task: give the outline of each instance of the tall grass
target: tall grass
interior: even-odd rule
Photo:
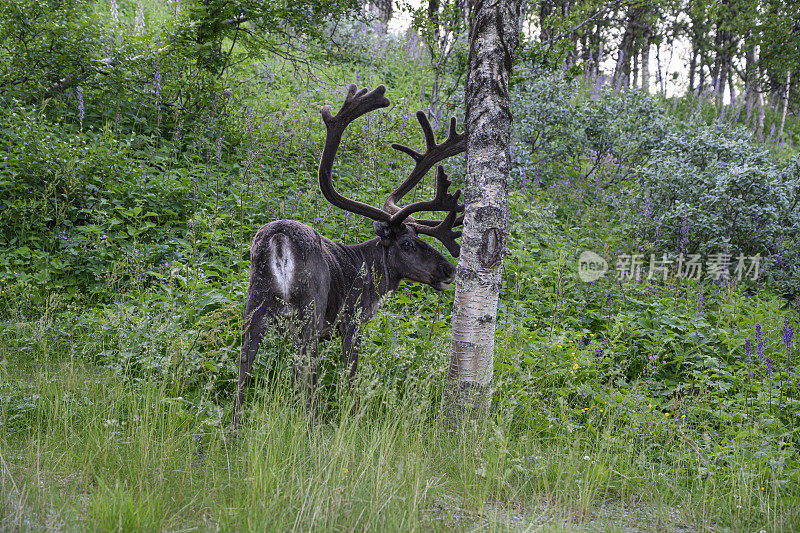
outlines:
[[[544,431],[536,415],[527,424],[503,408],[502,398],[484,428],[467,429],[463,437],[442,432],[434,400],[441,391],[437,373],[420,374],[401,391],[376,383],[384,367],[368,355],[361,382],[352,396],[336,377],[322,392],[329,398],[311,420],[286,374],[263,375],[251,392],[242,433],[232,439],[218,410],[227,408],[227,400],[211,397],[199,400],[184,380],[141,375],[87,362],[54,334],[58,327],[38,321],[4,326],[0,371],[0,422],[0,527],[39,530],[272,530],[438,530],[482,528],[575,527],[666,529],[674,527],[790,530],[800,521],[791,490],[771,482],[769,468],[752,461],[747,446],[734,447],[725,467],[716,467],[688,428],[645,411],[646,396],[618,395],[602,409],[584,411],[585,423],[576,425],[574,409],[557,396],[550,398],[551,431]],[[446,343],[432,343],[424,357],[436,369],[446,357]],[[498,360],[508,359],[520,347],[513,334],[499,347]],[[88,329],[72,342],[94,345]],[[405,341],[396,340],[387,353],[402,353]],[[276,345],[261,357],[280,357]],[[362,400],[352,414],[355,393]]]

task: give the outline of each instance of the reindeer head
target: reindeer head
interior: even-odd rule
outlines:
[[[320,187],[327,200],[337,207],[372,219],[374,229],[385,251],[387,265],[402,277],[428,284],[438,290],[445,290],[455,277],[455,269],[440,253],[420,238],[418,234],[433,236],[441,242],[455,258],[460,254],[460,246],[455,240],[461,235],[461,231],[454,231],[453,227],[462,224],[464,206],[458,202],[461,191],[450,194],[448,190],[451,183],[441,165],[437,169],[435,198],[401,207],[396,204],[417,185],[432,167],[441,161],[465,150],[465,135],[457,133],[455,119],[451,118],[448,138],[440,144],[436,144],[432,128],[424,113],[420,111],[416,114],[426,140],[426,152],[421,154],[404,145],[393,144],[392,147],[409,155],[415,162],[415,166],[408,178],[386,199],[382,210],[342,196],[333,188],[332,177],[333,161],[344,131],[349,123],[370,111],[390,105],[383,84],[370,92],[352,85],[339,112],[333,117],[330,106],[322,107],[322,116],[327,129],[327,135],[318,173]],[[449,213],[442,221],[411,218],[412,213],[442,211]]]

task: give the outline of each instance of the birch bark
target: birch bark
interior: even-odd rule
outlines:
[[[478,0],[472,6],[470,24],[470,49],[465,93],[467,146],[466,151],[465,217],[456,282],[450,362],[443,405],[452,428],[459,427],[469,417],[481,418],[489,405],[493,374],[494,337],[503,258],[509,229],[507,196],[510,159],[508,150],[512,120],[509,99],[509,85],[514,53],[518,43],[521,0]]]
[[[791,71],[787,70],[786,79],[786,83],[785,88],[782,99],[783,107],[781,115],[780,128],[779,127],[778,139],[783,141],[784,137],[784,130],[788,109],[788,105],[791,86]]]

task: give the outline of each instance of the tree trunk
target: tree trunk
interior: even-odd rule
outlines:
[[[388,27],[388,23],[392,16],[393,9],[392,0],[370,0],[373,12],[376,14],[380,23],[379,34],[386,34]]]
[[[755,63],[755,44],[752,42],[749,30],[745,40],[745,76],[744,83],[745,85],[744,100],[747,112],[746,118],[749,120],[755,103],[756,64]]]
[[[646,93],[650,93],[650,70],[649,66],[650,60],[650,53],[652,33],[649,27],[644,28],[642,40],[641,65],[641,85]]]
[[[618,87],[623,84],[626,88],[628,84],[628,75],[630,71],[630,52],[633,47],[632,43],[634,39],[632,27],[630,23],[626,25],[626,29],[619,47],[619,53],[616,68],[614,74],[614,84]]]
[[[505,248],[509,228],[507,195],[510,160],[508,149],[512,120],[509,98],[509,83],[514,55],[519,39],[519,16],[522,0],[478,0],[473,7],[470,23],[470,47],[465,95],[467,147],[466,154],[465,216],[460,255],[457,271],[450,364],[443,403],[450,429],[460,428],[467,419],[480,419],[489,407],[493,379],[493,357],[496,316]]]
[[[434,32],[434,39],[438,46],[440,38],[439,13],[439,0],[429,0],[428,5],[428,16]]]
[[[635,65],[634,56],[638,56],[636,45],[640,31],[641,22],[646,8],[635,5],[629,9],[625,30],[620,47],[620,53],[614,77],[615,83],[626,88],[630,85],[631,79],[631,64]]]
[[[783,139],[784,135],[784,128],[788,110],[788,106],[791,83],[791,72],[787,70],[786,78],[786,82],[785,89],[783,95],[783,106],[778,137],[778,139]]]
[[[540,41],[543,43],[547,43],[550,41],[552,34],[551,30],[548,26],[547,19],[552,13],[553,9],[553,0],[541,0],[539,14],[540,22]]]
[[[722,43],[722,31],[718,28],[715,36],[714,47],[714,52],[715,56],[711,82],[715,98],[715,102],[717,106],[721,105],[722,99],[722,95],[720,91],[720,86],[724,92],[724,80],[720,80],[721,72],[721,67],[724,55]]]
[[[764,123],[764,106],[763,93],[761,89],[758,52],[755,44],[751,42],[747,47],[746,56],[746,97],[748,113],[748,118],[755,107],[755,115],[754,120],[757,121],[756,135],[759,139],[763,137]]]

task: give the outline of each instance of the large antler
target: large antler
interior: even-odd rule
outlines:
[[[461,235],[461,231],[453,231],[453,226],[463,224],[463,216],[456,216],[465,209],[458,201],[461,191],[450,194],[448,190],[451,183],[442,167],[438,167],[436,182],[436,194],[433,200],[416,202],[401,208],[397,204],[406,194],[416,186],[432,167],[443,160],[465,151],[466,146],[465,135],[457,133],[455,117],[450,119],[448,138],[437,146],[432,128],[424,112],[418,111],[416,115],[424,135],[427,149],[423,155],[406,146],[394,143],[392,147],[409,155],[415,162],[415,166],[409,176],[384,202],[384,210],[392,214],[390,222],[394,224],[406,223],[413,226],[417,232],[434,237],[441,241],[451,254],[456,258],[460,252],[460,245],[454,240]],[[448,215],[441,221],[409,219],[410,215],[422,211],[447,211]]]
[[[409,176],[386,200],[382,210],[361,202],[343,197],[333,188],[332,175],[333,162],[345,128],[355,119],[373,110],[389,106],[391,102],[384,96],[385,88],[383,84],[368,92],[366,88],[359,90],[354,84],[349,86],[345,101],[337,114],[333,117],[330,106],[324,106],[321,111],[327,131],[326,140],[318,172],[319,183],[323,194],[330,203],[344,210],[365,216],[373,220],[387,222],[395,226],[406,224],[412,226],[419,233],[437,238],[455,258],[460,254],[460,245],[454,240],[461,235],[461,231],[453,231],[453,227],[463,223],[463,216],[456,215],[465,208],[458,201],[461,191],[450,194],[448,190],[451,183],[441,166],[438,168],[436,192],[433,200],[417,202],[401,208],[397,204],[408,192],[416,186],[432,167],[441,161],[465,151],[465,134],[457,134],[455,118],[451,119],[448,137],[443,143],[437,145],[431,125],[422,111],[416,113],[426,140],[426,152],[421,154],[404,145],[393,143],[392,147],[409,155],[417,163]],[[448,215],[441,221],[412,219],[409,215],[422,211],[447,211]]]
[[[389,106],[390,102],[384,95],[386,86],[380,85],[368,93],[366,87],[358,91],[355,84],[350,84],[346,98],[338,113],[333,117],[330,105],[323,106],[321,112],[327,131],[326,141],[318,171],[319,184],[323,194],[330,203],[344,210],[365,216],[373,220],[390,222],[391,217],[390,213],[361,202],[343,197],[334,189],[332,181],[332,172],[333,162],[344,131],[351,121],[373,110]]]

